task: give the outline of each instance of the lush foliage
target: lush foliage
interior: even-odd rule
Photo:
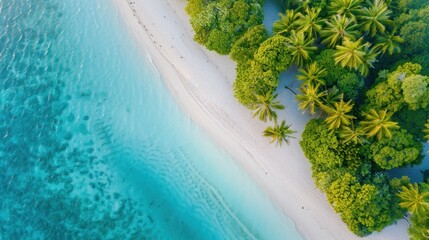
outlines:
[[[425,191],[421,192],[419,189],[419,187],[416,183],[414,184],[408,184],[408,186],[402,186],[402,191],[397,195],[401,198],[401,202],[399,205],[404,208],[406,208],[409,212],[413,214],[414,213],[418,214],[419,213],[423,213],[427,210],[429,210],[429,192]]]
[[[315,61],[319,67],[330,71],[325,71],[325,75],[319,78],[325,83],[326,88],[330,88],[334,86],[342,93],[344,94],[344,98],[349,100],[357,98],[364,84],[363,79],[354,72],[350,70],[341,67],[335,64],[334,57],[334,50],[330,49],[326,49],[321,52],[315,59]]]
[[[194,40],[205,46],[210,50],[214,50],[220,54],[228,54],[231,50],[231,48],[236,41],[251,27],[262,23],[263,16],[262,9],[263,2],[259,0],[223,0],[215,1],[189,0],[186,9],[191,18],[191,24],[195,33]]]
[[[263,25],[257,25],[249,29],[242,37],[238,39],[232,47],[230,54],[231,59],[237,62],[242,63],[246,62],[253,59],[254,54],[258,49],[260,44],[265,41],[268,37],[268,33]]]
[[[325,120],[326,124],[328,124],[328,128],[331,130],[340,128],[342,126],[346,126],[351,125],[352,122],[356,117],[350,114],[353,108],[353,103],[352,105],[351,100],[347,102],[345,102],[341,99],[339,102],[335,102],[333,107],[328,106],[324,106],[324,110],[328,113],[328,117]]]
[[[400,206],[407,209],[412,214],[411,221],[411,225],[408,231],[410,235],[410,240],[418,240],[425,239],[429,238],[429,183],[423,183],[417,184],[409,184],[406,186],[402,186],[401,192],[397,195],[401,198]]]
[[[388,114],[386,110],[375,111],[374,109],[370,109],[369,113],[364,113],[365,117],[365,120],[361,121],[362,129],[366,134],[367,137],[371,137],[376,136],[379,141],[384,137],[390,138],[392,137],[391,130],[400,128],[396,122],[390,121],[390,118],[392,114]]]
[[[429,119],[428,119],[426,124],[425,125],[425,129],[422,131],[425,133],[424,138],[428,140],[429,142]]]
[[[301,147],[311,164],[312,173],[316,186],[325,193],[329,202],[351,230],[361,237],[380,230],[402,217],[406,207],[413,214],[409,231],[412,239],[421,239],[429,236],[429,220],[426,200],[429,184],[409,185],[409,178],[390,179],[387,171],[396,168],[419,164],[423,158],[421,141],[429,136],[429,3],[424,0],[281,0],[284,10],[273,25],[270,35],[262,24],[262,0],[189,0],[187,7],[195,33],[195,40],[210,49],[223,54],[230,53],[230,58],[237,62],[234,95],[240,103],[253,111],[253,115],[263,121],[271,120],[274,125],[267,128],[262,134],[277,144],[288,143],[294,132],[285,121],[277,121],[277,111],[284,109],[276,95],[280,73],[293,64],[299,67],[297,77],[301,82],[298,94],[294,92],[300,110],[309,112],[315,119],[308,122],[302,134]]]
[[[274,99],[279,95],[270,93],[272,92],[268,92],[264,95],[256,95],[256,99],[257,99],[256,103],[253,107],[254,109],[253,117],[258,116],[260,120],[266,122],[268,118],[270,121],[275,120],[273,121],[277,121],[277,113],[274,111],[284,109],[284,106],[278,101]]]
[[[254,55],[254,59],[265,66],[265,68],[269,68],[279,72],[286,70],[286,68],[290,66],[291,62],[292,62],[291,53],[288,48],[285,47],[287,43],[287,38],[277,35],[269,38],[261,44],[259,48]]]
[[[399,187],[393,185],[386,174],[379,172],[371,166],[371,162],[360,153],[359,146],[351,142],[345,142],[321,120],[311,120],[307,125],[302,135],[302,140],[300,143],[305,155],[311,163],[313,176],[317,187],[326,193],[329,202],[340,215],[350,229],[359,236],[363,236],[375,231],[379,231],[400,217],[403,213],[398,204],[399,200],[395,193]]]
[[[345,173],[332,183],[326,192],[328,201],[340,215],[346,223],[351,231],[355,233],[359,236],[364,236],[374,231],[380,231],[387,225],[391,224],[402,212],[398,209],[392,208],[392,204],[397,204],[397,199],[394,195],[394,190],[390,187],[387,176],[380,177],[378,180],[384,182],[379,185],[372,183],[362,183],[358,181],[356,177],[349,173]]]
[[[311,163],[312,163],[313,175],[322,172],[328,172],[333,169],[338,169],[345,166],[350,167],[355,166],[360,160],[358,154],[357,147],[352,144],[345,143],[341,141],[334,131],[329,130],[328,126],[321,120],[312,120],[307,124],[302,136],[302,140],[300,143],[304,153]],[[325,186],[330,183],[325,183],[320,185],[321,189],[325,189]]]
[[[294,138],[293,135],[296,131],[290,129],[291,125],[287,125],[284,119],[279,125],[276,121],[274,127],[271,127],[271,126],[264,130],[263,135],[267,137],[271,138],[271,143],[276,142],[276,145],[279,146],[284,142],[289,145],[289,138]]]
[[[269,92],[274,92],[278,84],[279,78],[279,73],[276,71],[269,68],[265,68],[262,64],[254,60],[244,63],[239,63],[236,68],[237,76],[233,86],[234,94],[238,101],[242,104],[250,109],[254,109],[254,107],[257,103],[257,95],[262,96]]]
[[[421,143],[417,141],[415,141],[412,135],[408,133],[403,129],[399,130],[392,131],[392,139],[383,138],[379,141],[374,142],[370,145],[369,158],[374,160],[374,161],[380,168],[385,169],[390,169],[394,168],[401,167],[411,164],[419,164],[423,157],[421,154],[423,147]]]
[[[379,78],[379,83],[367,92],[367,98],[368,104],[371,108],[380,109],[387,109],[392,112],[397,112],[406,105],[411,110],[415,110],[427,107],[429,104],[429,77],[420,75],[421,65],[410,63],[405,63],[397,68],[396,70],[390,73],[385,77]]]
[[[296,95],[296,99],[297,99],[299,103],[298,102],[299,109],[304,110],[308,110],[311,114],[315,114],[316,110],[322,106],[323,97],[326,95],[326,92],[320,92],[319,89],[320,84],[315,85],[313,84],[306,84],[308,85],[304,85],[300,88],[301,94]]]

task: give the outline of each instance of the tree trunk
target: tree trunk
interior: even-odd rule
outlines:
[[[287,86],[285,86],[285,88],[292,92],[295,96],[296,95],[298,94],[292,89]]]

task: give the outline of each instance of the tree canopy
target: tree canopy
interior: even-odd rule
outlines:
[[[422,151],[423,147],[421,143],[414,140],[413,136],[403,129],[399,130],[392,130],[392,139],[385,138],[378,141],[373,142],[370,146],[370,153],[369,158],[374,160],[374,161],[380,168],[388,170],[393,168],[402,167],[411,164],[419,164],[423,158]]]
[[[286,47],[287,43],[287,39],[280,35],[276,35],[269,38],[262,43],[254,55],[254,59],[265,66],[267,68],[269,68],[279,72],[286,70],[291,64],[293,60],[290,52],[288,48]]]
[[[230,56],[233,60],[237,62],[242,63],[252,60],[254,58],[254,54],[258,49],[261,43],[265,41],[268,37],[268,33],[263,25],[256,25],[256,26],[249,28],[244,35],[237,40],[234,44],[231,49]]]
[[[257,95],[264,95],[269,92],[273,92],[277,87],[279,80],[279,73],[276,71],[269,68],[265,68],[262,64],[254,60],[244,63],[239,63],[236,68],[237,74],[236,79],[233,86],[234,94],[238,101],[245,106],[252,110],[256,103],[257,105]]]
[[[407,209],[412,215],[411,218],[411,225],[408,230],[409,235],[411,240],[417,240],[429,238],[429,182],[423,182],[419,184],[414,183],[402,186],[401,191],[398,195],[401,199],[400,206]]]
[[[227,54],[230,52],[233,45],[250,27],[258,25],[262,23],[263,17],[262,6],[263,2],[258,0],[225,0],[213,1],[189,0],[186,7],[186,10],[190,17],[191,24],[195,33],[194,37],[195,41],[220,54]]]

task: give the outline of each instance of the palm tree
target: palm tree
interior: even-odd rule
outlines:
[[[309,110],[311,114],[314,114],[317,108],[323,105],[322,100],[323,97],[326,96],[326,91],[320,92],[319,93],[319,89],[320,83],[315,86],[312,84],[308,84],[300,88],[301,94],[296,95],[296,99],[299,101],[298,105],[300,110]]]
[[[326,70],[324,68],[317,66],[317,62],[312,62],[311,64],[304,69],[300,68],[299,71],[300,75],[297,75],[297,78],[302,81],[304,85],[309,84],[318,84],[323,85],[325,84],[322,78],[327,75],[326,74]]]
[[[276,146],[280,145],[284,142],[289,145],[289,138],[295,138],[292,136],[296,131],[290,129],[290,125],[286,125],[286,123],[284,119],[279,126],[276,122],[274,127],[269,126],[265,131],[264,129],[263,135],[271,138],[271,143],[276,142]]]
[[[377,57],[379,54],[379,53],[378,49],[374,47],[372,48],[369,47],[369,45],[366,45],[365,48],[364,47],[366,53],[363,58],[363,64],[359,65],[357,69],[362,76],[367,76],[369,72],[369,67],[374,68],[374,66],[373,64],[377,61]]]
[[[286,43],[289,49],[290,50],[295,62],[298,66],[302,66],[303,65],[305,61],[310,60],[310,54],[317,50],[317,47],[313,45],[314,39],[312,38],[306,38],[303,32],[298,32],[298,33],[293,30],[292,30],[289,37],[286,37]]]
[[[404,41],[399,35],[395,35],[396,30],[394,30],[390,33],[385,33],[376,37],[376,43],[375,48],[379,50],[379,51],[384,54],[387,52],[390,56],[394,53],[399,53],[401,50],[399,45]]]
[[[318,34],[322,29],[323,21],[319,16],[321,9],[319,8],[313,9],[315,8],[308,8],[308,6],[305,10],[305,14],[302,14],[297,21],[296,20],[298,26],[299,26],[297,30],[300,31],[304,32],[308,38],[317,38]]]
[[[354,128],[352,123],[352,127],[346,126],[342,126],[340,131],[339,134],[340,138],[342,138],[342,141],[345,143],[352,141],[353,142],[356,144],[362,144],[364,140],[363,137],[365,134],[365,132],[360,127]]]
[[[295,12],[294,10],[286,10],[285,14],[280,13],[279,15],[280,19],[274,22],[273,25],[273,32],[277,34],[284,34],[289,32],[297,28],[297,20],[303,15],[299,12]]]
[[[343,96],[344,94],[340,92],[338,88],[336,86],[332,86],[334,87],[328,89],[324,98],[323,99],[324,105],[332,107],[334,107],[334,104],[339,101],[343,99]]]
[[[386,3],[382,0],[374,0],[374,2],[370,4],[369,8],[367,7],[363,8],[359,13],[359,18],[363,30],[370,33],[371,37],[374,36],[377,32],[384,33],[387,25],[391,25],[392,21],[389,19],[389,15],[393,12],[388,9],[388,8]]]
[[[341,99],[339,102],[335,102],[333,108],[328,106],[324,106],[322,107],[329,115],[325,120],[328,126],[328,129],[331,130],[337,129],[341,127],[342,126],[347,126],[351,124],[352,122],[356,117],[352,115],[348,114],[353,109],[353,105],[355,105],[350,102],[352,101],[345,102]]]
[[[423,131],[425,134],[424,138],[428,140],[429,143],[429,119],[428,119],[426,124],[425,125],[424,124],[425,128]]]
[[[325,21],[326,25],[325,29],[321,30],[321,37],[323,38],[322,43],[328,45],[326,46],[333,47],[337,45],[337,44],[341,44],[345,38],[352,40],[356,39],[359,34],[359,32],[355,29],[359,26],[349,18],[341,15],[336,15],[328,19],[330,20]]]
[[[284,105],[281,105],[280,101],[276,101],[275,98],[279,95],[277,94],[273,95],[272,92],[268,92],[264,95],[256,95],[257,102],[256,103],[253,109],[254,113],[253,112],[253,117],[258,116],[260,120],[266,122],[268,117],[270,121],[278,119],[277,118],[277,114],[274,109],[279,110],[284,109]]]
[[[355,17],[359,12],[361,8],[361,6],[362,0],[332,0],[329,9],[332,15],[338,14],[349,18],[355,21]]]
[[[365,57],[367,48],[369,45],[368,43],[362,44],[362,38],[361,38],[356,41],[352,41],[346,38],[345,37],[343,44],[344,45],[337,45],[336,47],[337,49],[334,54],[335,62],[336,64],[340,64],[342,67],[346,67],[346,66],[350,68],[357,69],[359,68],[359,66],[365,63]]]
[[[399,129],[398,123],[396,122],[390,121],[390,117],[393,115],[387,113],[387,110],[381,110],[377,112],[376,110],[370,108],[369,113],[365,113],[365,120],[360,122],[360,123],[362,127],[363,131],[365,131],[367,137],[371,137],[376,136],[378,140],[385,136],[389,138],[393,137],[392,136],[390,129]]]
[[[410,213],[414,213],[414,212],[418,213],[422,211],[425,211],[429,209],[429,192],[420,192],[417,183],[413,183],[415,184],[408,184],[408,186],[402,186],[402,191],[398,194],[397,194],[400,198],[402,203],[398,204],[403,208],[407,208]]]

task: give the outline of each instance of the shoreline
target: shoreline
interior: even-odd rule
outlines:
[[[145,52],[182,110],[209,134],[215,142],[223,148],[233,157],[234,161],[250,175],[283,213],[293,221],[296,228],[305,239],[408,239],[406,222],[402,220],[379,233],[373,234],[365,238],[360,238],[352,234],[327,202],[325,195],[315,188],[311,174],[310,165],[299,147],[300,135],[309,117],[298,110],[293,96],[283,89],[284,84],[295,89],[299,84],[291,71],[282,74],[279,90],[279,98],[286,107],[285,111],[279,112],[279,119],[285,119],[297,132],[290,144],[277,148],[260,133],[269,125],[251,117],[251,111],[238,104],[233,96],[232,86],[235,76],[235,63],[226,56],[220,56],[204,49],[193,41],[191,26],[184,11],[186,0],[161,0],[157,1],[143,0],[114,0],[121,17]]]

